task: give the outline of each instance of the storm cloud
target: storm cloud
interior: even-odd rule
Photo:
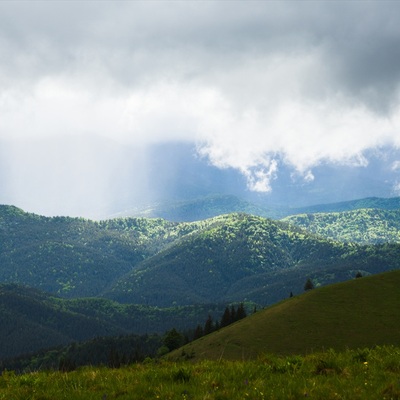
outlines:
[[[279,163],[284,162],[306,181],[314,179],[313,168],[323,163],[360,166],[367,165],[366,151],[375,148],[400,147],[400,4],[390,1],[345,2],[341,1],[317,2],[204,1],[66,2],[28,1],[14,2],[2,1],[0,5],[0,139],[26,145],[28,139],[97,136],[136,148],[162,142],[180,141],[196,143],[199,154],[218,168],[236,168],[247,178],[249,189],[264,192],[271,190],[274,179],[279,178]],[[94,165],[104,165],[106,156],[102,154],[101,159],[91,161],[93,171],[86,179],[96,176]],[[10,171],[19,169],[11,159],[2,162]],[[57,164],[57,157],[50,162]]]

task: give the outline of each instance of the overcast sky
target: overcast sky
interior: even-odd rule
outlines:
[[[137,146],[160,142],[180,140],[197,143],[199,153],[216,166],[236,168],[245,175],[252,190],[271,191],[271,180],[279,174],[278,156],[306,180],[313,180],[313,167],[322,163],[333,163],[359,166],[368,164],[364,151],[382,146],[400,147],[400,1],[196,1],[0,1],[0,141],[16,141],[22,145],[38,138],[57,140],[66,136],[91,137],[98,135],[126,144]],[[29,148],[2,160],[2,168],[15,173],[14,181],[23,179],[17,173]]]

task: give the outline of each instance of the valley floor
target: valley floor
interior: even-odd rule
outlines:
[[[338,353],[333,350],[304,356],[295,356],[281,357],[270,355],[261,356],[257,361],[204,361],[194,364],[187,362],[176,363],[151,360],[142,364],[136,364],[117,369],[85,367],[72,372],[50,371],[33,372],[21,375],[5,371],[0,377],[0,399],[27,400],[43,400],[66,399],[70,400],[151,399],[191,399],[196,400],[215,399],[280,399],[284,400],[309,398],[314,399],[400,399],[400,347],[384,346],[372,349],[352,350]]]

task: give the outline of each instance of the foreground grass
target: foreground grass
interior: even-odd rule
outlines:
[[[12,372],[3,372],[0,378],[0,399],[15,400],[37,400],[80,399],[84,400],[137,399],[222,399],[301,399],[305,398],[318,399],[400,399],[400,347],[385,346],[372,349],[346,351],[338,353],[333,351],[311,354],[303,357],[297,356],[278,357],[273,355],[265,356],[253,361],[203,361],[196,364],[166,362],[137,364],[118,369],[85,367],[68,373],[45,371],[17,375]]]

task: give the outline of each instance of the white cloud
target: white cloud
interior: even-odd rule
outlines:
[[[201,155],[220,168],[235,168],[243,173],[251,190],[270,191],[274,179],[279,179],[279,160],[289,165],[308,182],[314,179],[313,167],[325,163],[366,166],[365,150],[382,146],[400,147],[400,53],[399,4],[378,2],[358,3],[333,2],[319,3],[265,2],[123,2],[81,3],[36,1],[32,2],[1,2],[0,10],[0,139],[98,135],[134,145],[180,140],[196,142]]]
[[[394,171],[400,170],[400,161],[396,161],[392,163],[391,169]]]

